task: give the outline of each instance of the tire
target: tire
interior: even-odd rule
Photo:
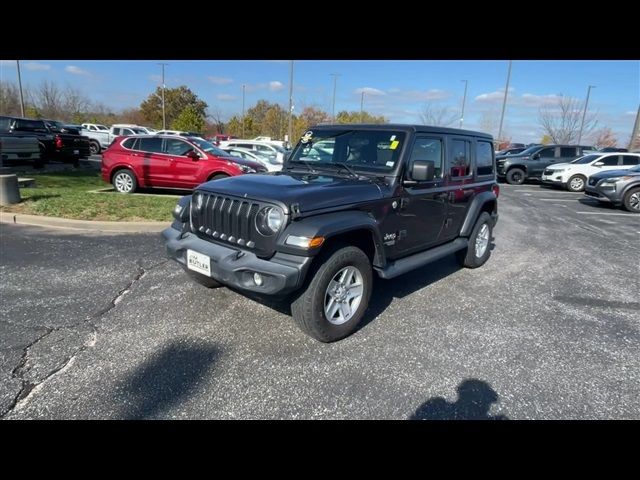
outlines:
[[[640,213],[640,188],[632,188],[625,194],[623,204],[626,210],[636,214]]]
[[[185,271],[191,279],[200,284],[208,288],[218,288],[224,286],[214,279],[205,275],[199,273],[191,270],[185,269]]]
[[[506,179],[507,183],[513,185],[520,185],[524,183],[526,175],[523,169],[517,168],[513,168],[507,172]]]
[[[123,169],[117,171],[112,178],[112,183],[116,191],[120,193],[132,193],[136,191],[137,187],[137,181],[135,175],[131,170],[127,169]]]
[[[316,267],[308,273],[309,281],[291,305],[293,318],[302,331],[318,341],[327,343],[339,340],[353,333],[357,328],[367,308],[371,294],[373,279],[371,264],[366,254],[357,247],[348,246],[325,251],[316,260]],[[333,293],[329,292],[330,286],[340,289],[334,292],[339,295],[341,302],[336,303]],[[359,291],[361,295],[350,297],[349,292]],[[352,287],[345,290],[343,284],[348,282]],[[326,310],[333,314],[330,321]],[[360,289],[354,287],[361,281]]]
[[[101,147],[98,141],[91,141],[90,144],[90,149],[91,155],[96,155],[100,153],[101,151]]]
[[[220,174],[213,175],[213,176],[208,179],[208,181],[218,180],[219,179],[228,178],[229,176],[230,175],[220,173]]]
[[[567,183],[566,187],[568,191],[575,192],[579,192],[584,191],[585,186],[586,182],[586,178],[582,175],[575,175],[570,177]]]
[[[469,246],[464,249],[460,250],[455,254],[460,265],[467,268],[476,268],[481,266],[487,261],[491,254],[491,244],[493,225],[493,221],[488,212],[482,212],[476,222],[469,238]],[[485,241],[484,249],[479,257],[477,251]],[[479,237],[484,238],[484,242]],[[482,227],[486,225],[486,229]]]

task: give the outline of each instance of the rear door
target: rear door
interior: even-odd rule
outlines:
[[[622,155],[622,169],[626,169],[637,165],[640,164],[640,156],[634,155]]]
[[[449,140],[445,177],[445,184],[448,189],[446,198],[447,202],[447,216],[442,234],[441,240],[449,240],[457,236],[474,194],[473,182],[472,157],[475,144],[474,140],[469,137],[451,136]]]
[[[164,186],[165,179],[169,173],[169,161],[162,152],[162,147],[163,139],[156,137],[149,137],[147,138],[140,138],[135,146],[136,150],[132,153],[139,176],[146,186]]]

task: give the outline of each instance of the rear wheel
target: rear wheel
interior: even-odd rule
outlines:
[[[90,144],[90,151],[92,155],[96,155],[100,153],[101,149],[99,142],[95,141],[91,141]]]
[[[625,195],[624,200],[624,207],[629,211],[633,213],[640,213],[640,188],[630,189]]]
[[[209,181],[218,180],[220,179],[227,178],[230,176],[225,174],[220,173],[212,176],[207,180]]]
[[[491,245],[493,221],[489,213],[483,212],[478,218],[469,238],[468,248],[460,250],[455,254],[460,265],[469,268],[476,268],[481,266],[489,259],[491,252]]]
[[[519,185],[523,184],[526,176],[524,170],[517,168],[513,168],[507,173],[506,178],[507,183],[514,185]]]
[[[113,177],[112,182],[116,191],[120,193],[133,193],[137,188],[137,181],[135,176],[132,171],[127,169],[123,169],[116,172]]]

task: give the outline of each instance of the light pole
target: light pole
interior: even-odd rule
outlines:
[[[16,60],[17,66],[17,72],[19,87],[20,96],[21,116],[23,117],[25,116],[24,105],[23,92],[21,80],[21,76],[19,60]]]
[[[334,77],[333,93],[332,108],[332,118],[335,123],[335,105],[336,93],[337,77],[342,75],[340,74],[333,73],[329,75]]]
[[[628,147],[628,150],[631,151],[633,150],[634,141],[640,132],[640,105],[638,109],[638,110],[634,124],[634,127],[631,135],[630,140]]]
[[[361,93],[361,101],[360,118],[360,123],[363,123],[363,108],[365,91],[363,90]]]
[[[245,134],[245,90],[246,86],[244,83],[242,86],[242,138],[244,138]]]
[[[462,104],[461,114],[460,121],[460,128],[462,128],[463,123],[465,106],[466,100],[468,81],[466,80],[460,80],[465,83],[465,87],[464,92]]]
[[[161,65],[162,71],[162,108],[163,126],[163,130],[166,130],[166,125],[165,104],[165,75],[164,70],[166,65],[170,65],[166,63],[158,63],[158,65]]]
[[[579,132],[578,139],[577,143],[580,144],[583,131],[584,123],[588,105],[590,94],[591,89],[596,87],[592,85],[590,85],[589,84],[583,113]]]
[[[502,129],[503,125],[503,121],[505,112],[509,85],[511,72],[512,62],[510,59],[509,63],[508,72],[505,90],[502,108],[502,110],[499,129],[497,141],[498,141],[498,147],[501,140]]]
[[[292,59],[290,62],[290,71],[289,94],[289,107],[288,130],[288,142],[292,145],[292,122],[293,100],[293,66],[294,62]]]

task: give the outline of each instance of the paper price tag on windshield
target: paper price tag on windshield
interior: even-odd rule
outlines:
[[[389,148],[392,150],[394,150],[398,147],[399,143],[399,141],[397,140],[393,140],[395,141],[392,141]]]

